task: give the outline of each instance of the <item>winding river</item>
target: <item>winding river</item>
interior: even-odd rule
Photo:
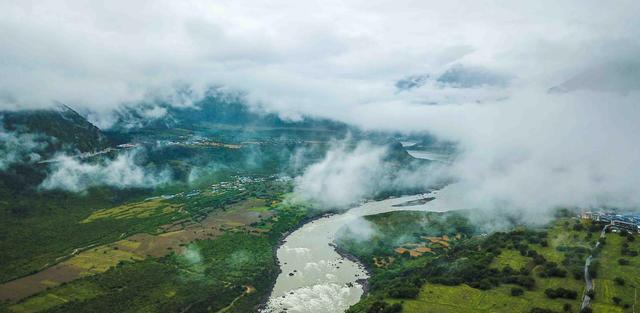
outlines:
[[[396,207],[392,206],[423,198],[426,194],[406,196],[378,201],[369,202],[342,213],[321,218],[306,224],[286,237],[276,253],[282,271],[277,280],[266,308],[263,312],[275,313],[282,312],[299,312],[328,313],[343,312],[352,305],[358,302],[364,292],[362,283],[357,282],[368,278],[367,273],[361,264],[343,257],[331,246],[340,228],[346,225],[357,225],[363,216],[401,210],[446,211],[444,204],[435,193],[443,193],[447,188],[429,194],[437,199],[422,205]]]

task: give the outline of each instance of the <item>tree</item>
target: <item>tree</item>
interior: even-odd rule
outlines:
[[[512,288],[511,289],[511,296],[520,296],[524,294],[524,290],[522,288],[514,287]]]
[[[620,277],[616,277],[615,279],[614,277],[614,282],[618,285],[623,286],[625,285],[625,281],[624,279]]]
[[[578,292],[560,287],[556,289],[549,288],[545,290],[545,294],[548,298],[553,299],[559,298],[572,299],[576,299],[577,297],[577,293]]]
[[[618,259],[618,261],[619,265],[629,265],[630,262],[627,259],[622,258]]]
[[[616,296],[614,296],[613,298],[612,296],[612,300],[616,305],[620,305],[620,304],[622,300],[622,299]]]
[[[566,312],[572,312],[572,305],[568,303],[565,303],[563,306],[563,311]]]

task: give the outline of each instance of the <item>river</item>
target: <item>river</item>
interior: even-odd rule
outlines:
[[[277,313],[282,312],[299,312],[328,313],[343,312],[352,305],[358,302],[364,292],[362,284],[358,280],[367,279],[367,273],[361,264],[343,257],[335,251],[331,245],[341,227],[357,223],[362,216],[401,210],[446,211],[443,201],[439,201],[438,193],[444,192],[446,187],[439,192],[435,191],[428,195],[437,198],[425,204],[413,206],[393,207],[393,205],[423,198],[426,194],[406,196],[378,201],[372,201],[351,209],[343,213],[321,218],[306,224],[286,237],[277,251],[277,256],[282,272],[278,277],[266,308],[263,312]]]

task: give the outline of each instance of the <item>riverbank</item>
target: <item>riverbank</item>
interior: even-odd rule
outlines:
[[[334,249],[340,256],[357,264],[363,269],[366,274],[366,277],[356,279],[356,282],[361,285],[363,290],[363,294],[361,295],[361,299],[367,295],[369,291],[369,279],[371,276],[373,269],[363,263],[354,255],[343,249],[334,243],[330,243],[329,245],[334,248]]]

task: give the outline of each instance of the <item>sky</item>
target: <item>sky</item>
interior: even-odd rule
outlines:
[[[511,205],[528,211],[562,205],[607,205],[640,206],[639,150],[636,137],[640,132],[640,61],[640,2],[636,1],[276,1],[113,1],[101,3],[82,1],[1,1],[0,9],[0,109],[42,108],[61,102],[88,113],[99,127],[109,127],[110,116],[118,107],[156,98],[173,99],[174,91],[187,85],[198,94],[209,86],[222,86],[246,93],[249,103],[293,120],[308,115],[335,119],[368,129],[413,132],[427,131],[441,138],[457,142],[462,152],[448,173],[457,179],[458,205],[497,208]],[[398,80],[420,76],[421,86],[405,90],[396,88]],[[327,161],[360,163],[349,155]],[[175,105],[190,105],[176,100]]]

